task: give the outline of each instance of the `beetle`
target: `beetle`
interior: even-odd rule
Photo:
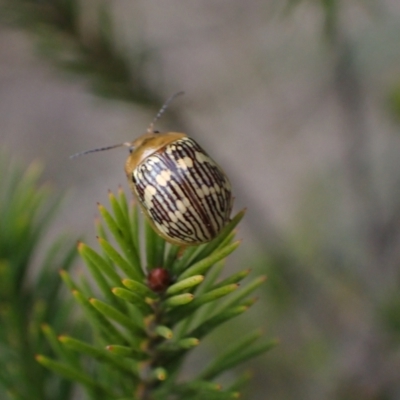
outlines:
[[[206,243],[217,237],[224,226],[229,222],[233,203],[232,191],[230,182],[220,166],[199,146],[197,142],[184,133],[174,132],[161,132],[154,130],[154,125],[167,108],[172,99],[184,92],[177,92],[167,100],[148,127],[147,132],[133,141],[107,147],[85,151],[70,157],[74,157],[88,153],[106,150],[122,146],[128,146],[130,153],[125,164],[125,172],[131,189],[139,205],[155,231],[167,241],[173,244],[183,246],[196,245]]]

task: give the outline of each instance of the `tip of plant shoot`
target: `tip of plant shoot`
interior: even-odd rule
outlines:
[[[147,351],[149,347],[149,342],[150,344],[149,340],[143,340],[140,344],[140,346],[139,347],[142,352],[146,352]]]
[[[158,380],[160,381],[164,381],[166,378],[166,374],[164,373],[159,373],[157,376]]]

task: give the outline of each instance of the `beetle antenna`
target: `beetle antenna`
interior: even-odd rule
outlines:
[[[70,159],[73,159],[78,157],[84,155],[95,152],[103,151],[116,148],[119,147],[125,146],[129,147],[133,144],[129,142],[126,142],[119,144],[105,147],[93,149],[82,152],[77,153],[70,156]]]
[[[166,110],[171,102],[177,97],[184,94],[184,91],[180,91],[175,93],[168,98],[163,105],[153,120],[150,124],[147,130],[148,133],[154,133],[154,127],[155,123],[162,115]]]

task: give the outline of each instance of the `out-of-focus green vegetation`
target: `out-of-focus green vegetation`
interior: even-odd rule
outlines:
[[[75,243],[64,236],[53,238],[46,247],[43,242],[43,238],[56,211],[60,198],[52,195],[49,187],[40,183],[41,166],[35,162],[25,171],[2,152],[0,158],[0,344],[0,360],[2,367],[0,375],[0,398],[41,400],[46,399],[68,400],[72,398],[72,387],[71,383],[59,378],[40,366],[34,359],[35,353],[39,351],[48,354],[49,348],[41,332],[42,323],[51,323],[60,330],[69,329],[74,330],[76,335],[82,336],[83,332],[74,321],[73,312],[68,301],[63,297],[62,282],[57,271],[62,268],[68,270],[75,259]]]

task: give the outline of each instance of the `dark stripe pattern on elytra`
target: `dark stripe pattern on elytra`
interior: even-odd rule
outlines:
[[[190,244],[210,241],[216,236],[229,220],[232,205],[231,186],[226,176],[219,167],[202,149],[193,139],[186,137],[175,141],[147,158],[137,166],[132,175],[135,190],[139,200],[148,213],[156,227],[165,235],[171,239]]]

